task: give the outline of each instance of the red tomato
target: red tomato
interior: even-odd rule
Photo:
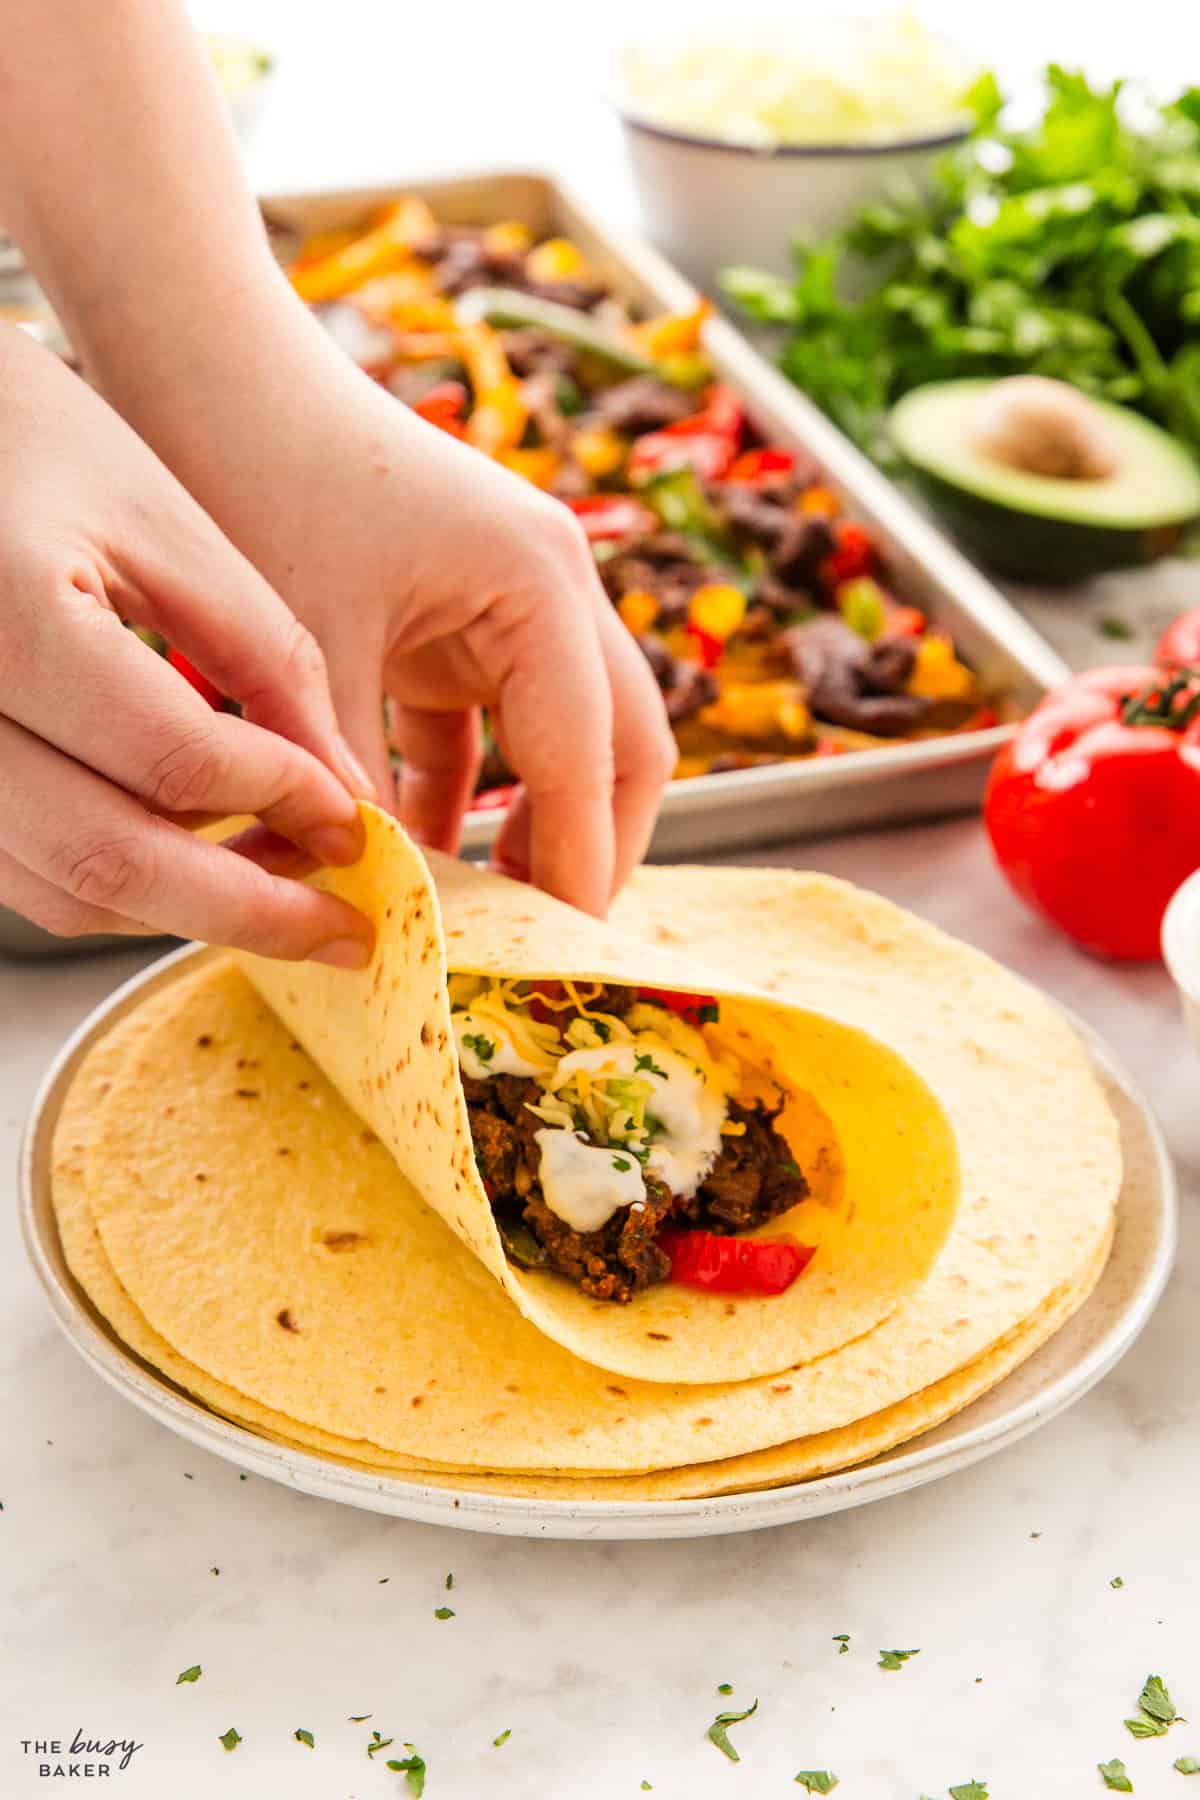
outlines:
[[[667,1230],[656,1240],[671,1260],[671,1281],[713,1292],[776,1295],[788,1290],[811,1261],[816,1248],[801,1245],[789,1238],[755,1240],[719,1235],[700,1230]]]
[[[220,710],[223,704],[223,697],[219,689],[204,675],[180,652],[172,647],[167,650],[167,660],[214,710]]]
[[[1200,669],[1169,673],[1157,668],[1116,666],[1086,672],[1043,701],[1001,752],[992,769],[985,801],[985,819],[998,864],[1017,893],[1086,949],[1120,960],[1157,959],[1162,915],[1174,891],[1200,863]]]
[[[1200,666],[1200,606],[1185,612],[1177,617],[1164,633],[1156,648],[1155,661],[1164,668],[1178,668],[1188,666]]]
[[[768,446],[746,451],[739,455],[727,471],[725,479],[732,482],[756,485],[769,481],[771,477],[790,474],[795,466],[795,457],[790,451],[779,448]]]
[[[659,1005],[683,1018],[686,1022],[693,1025],[716,1022],[719,1017],[719,1005],[714,996],[710,995],[647,987],[639,987],[640,1000]]]
[[[875,567],[876,551],[874,540],[864,527],[852,521],[837,521],[833,527],[836,547],[822,564],[819,573],[823,582],[832,589],[844,582],[871,573]]]

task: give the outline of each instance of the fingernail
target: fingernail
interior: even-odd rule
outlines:
[[[347,777],[352,790],[361,798],[372,800],[377,799],[377,789],[365,767],[355,754],[344,737],[339,737],[338,742],[339,752],[344,772]]]
[[[362,828],[357,822],[352,825],[336,825],[323,827],[306,833],[304,847],[324,865],[347,865],[356,862],[362,854],[364,845]]]
[[[373,952],[371,945],[358,938],[334,939],[312,951],[307,959],[339,968],[354,970],[364,969],[370,962]]]

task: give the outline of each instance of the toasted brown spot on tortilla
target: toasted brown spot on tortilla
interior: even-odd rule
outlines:
[[[416,1395],[411,1397],[410,1404],[412,1408],[419,1408],[424,1402],[424,1395]]]
[[[731,1317],[736,1316],[738,1310],[736,1304],[732,1303],[726,1303],[724,1310],[725,1317]]]
[[[618,1397],[628,1397],[627,1391],[621,1387],[613,1384],[606,1384],[606,1391]]]
[[[284,1307],[276,1316],[276,1321],[284,1330],[298,1334],[299,1328],[295,1322],[289,1309]]]
[[[236,1062],[235,1066],[239,1069],[256,1068],[260,1065],[258,1058],[251,1058],[239,1057]]]
[[[770,1391],[774,1394],[780,1395],[792,1392],[792,1384],[778,1383],[780,1384],[773,1384]]]
[[[298,1004],[297,996],[290,989],[287,994],[287,999],[289,1004],[294,1006]]]
[[[375,1144],[379,1142],[377,1135],[368,1129],[364,1129],[360,1134],[360,1142],[367,1146]]]
[[[202,1034],[196,1038],[196,1046],[199,1048],[206,1048],[211,1047],[213,1040],[209,1034]]]
[[[310,1089],[311,1082],[307,1080],[302,1080],[297,1083],[297,1088],[302,1091]]]
[[[194,1172],[193,1180],[199,1183],[203,1183],[207,1181],[207,1175],[203,1172]]]
[[[420,1031],[420,1039],[423,1046],[429,1047],[433,1040],[433,1036],[432,1027],[428,1021],[422,1024]]]
[[[505,1388],[504,1391],[511,1394],[517,1394],[520,1392],[520,1388],[518,1384],[505,1384]]]
[[[246,1099],[257,1099],[260,1095],[260,1090],[249,1088],[239,1088],[235,1090],[235,1097]]]
[[[278,1146],[276,1152],[277,1156],[287,1156],[291,1154],[290,1146]]]
[[[693,1425],[698,1428],[710,1426],[714,1423],[713,1417],[705,1415],[697,1418],[693,1421]]]
[[[671,1341],[669,1334],[652,1331],[647,1331],[646,1336],[653,1340],[667,1342]]]
[[[374,1392],[380,1395],[384,1394],[388,1391],[385,1386],[380,1385],[375,1387]]]
[[[362,1234],[352,1230],[325,1232],[321,1240],[324,1246],[335,1253],[352,1250],[364,1241]]]

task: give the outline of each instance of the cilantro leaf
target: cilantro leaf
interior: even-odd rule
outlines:
[[[878,1667],[885,1670],[891,1671],[900,1670],[905,1662],[920,1653],[920,1649],[901,1650],[880,1650]]]
[[[832,1640],[839,1645],[838,1655],[848,1653],[850,1644],[850,1634],[842,1633],[835,1634]]]
[[[369,1719],[372,1715],[368,1714],[366,1715],[352,1715],[348,1716],[350,1722],[364,1722]]]
[[[718,1715],[708,1729],[707,1737],[730,1761],[739,1762],[740,1756],[728,1737],[728,1726],[741,1722],[755,1714],[758,1708],[757,1698],[748,1709],[740,1712],[724,1712]]]
[[[446,1574],[444,1586],[447,1591],[452,1590],[455,1584],[453,1572]]]
[[[390,1759],[386,1765],[389,1770],[404,1773],[406,1785],[411,1793],[418,1798],[423,1795],[427,1768],[425,1761],[410,1743],[405,1743],[404,1748],[411,1753],[404,1759]]]
[[[449,1607],[443,1605],[434,1609],[434,1617],[439,1620],[446,1620],[456,1616],[455,1611]]]
[[[713,1023],[719,1022],[720,1014],[719,1004],[715,1002],[707,1002],[694,1009],[694,1016],[698,1024]]]
[[[202,1665],[194,1665],[178,1674],[175,1685],[197,1682],[202,1673]]]
[[[1115,1758],[1106,1763],[1099,1763],[1097,1767],[1106,1787],[1111,1790],[1129,1793],[1134,1791],[1123,1761]]]
[[[376,1729],[372,1734],[371,1741],[366,1747],[366,1752],[369,1759],[373,1759],[377,1753],[393,1745],[394,1739],[390,1738],[384,1739]]]
[[[295,1740],[305,1745],[311,1749],[315,1748],[314,1740],[312,1732],[305,1728],[297,1728],[294,1732],[294,1736]]]
[[[234,1751],[239,1744],[243,1741],[241,1736],[236,1729],[231,1727],[224,1733],[220,1735],[218,1739],[227,1753]]]
[[[633,1164],[629,1158],[614,1155],[612,1159],[613,1168],[618,1172],[624,1173],[632,1170]]]
[[[1111,1579],[1109,1584],[1112,1589],[1119,1589],[1123,1588],[1124,1584],[1123,1578],[1118,1575]]]
[[[1182,1774],[1189,1775],[1200,1773],[1200,1760],[1190,1755],[1184,1755],[1174,1760],[1173,1767]]]
[[[801,1785],[811,1794],[828,1795],[839,1785],[838,1777],[828,1771],[800,1771],[794,1777],[795,1783]]]
[[[1112,640],[1129,641],[1134,638],[1135,632],[1131,625],[1118,615],[1107,614],[1098,616],[1095,626],[1101,635]]]
[[[1142,1739],[1167,1735],[1167,1724],[1140,1714],[1135,1717],[1127,1718],[1124,1722],[1127,1729],[1134,1738]]]
[[[1176,1709],[1160,1676],[1151,1674],[1147,1677],[1138,1700],[1139,1709],[1153,1719],[1168,1727],[1177,1717]]]
[[[723,1695],[727,1696],[733,1693],[733,1687],[731,1683],[723,1682],[717,1685],[717,1692]]]
[[[635,1056],[635,1072],[648,1072],[664,1080],[669,1079],[667,1072],[654,1062],[652,1054],[648,1053],[640,1053]]]
[[[647,1780],[643,1779],[640,1784],[641,1791],[652,1791],[652,1784]]]
[[[481,1063],[490,1063],[495,1056],[495,1044],[483,1034],[464,1034],[462,1042],[465,1048],[473,1051]]]
[[[989,1800],[988,1791],[986,1784],[973,1779],[969,1783],[950,1786],[948,1791],[951,1800]]]
[[[496,1737],[492,1741],[493,1747],[502,1747],[508,1740],[511,1736],[511,1728],[506,1728]]]

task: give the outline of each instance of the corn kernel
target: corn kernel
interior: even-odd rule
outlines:
[[[529,253],[526,262],[526,272],[533,280],[550,282],[575,278],[587,273],[587,264],[578,247],[567,238],[551,238],[540,244]]]
[[[689,604],[688,617],[690,624],[721,642],[726,642],[740,626],[745,616],[747,601],[739,589],[727,584],[707,584],[696,591]]]
[[[640,636],[650,628],[658,615],[659,603],[654,595],[645,590],[632,589],[623,594],[617,606],[618,614],[626,627],[634,636]]]

